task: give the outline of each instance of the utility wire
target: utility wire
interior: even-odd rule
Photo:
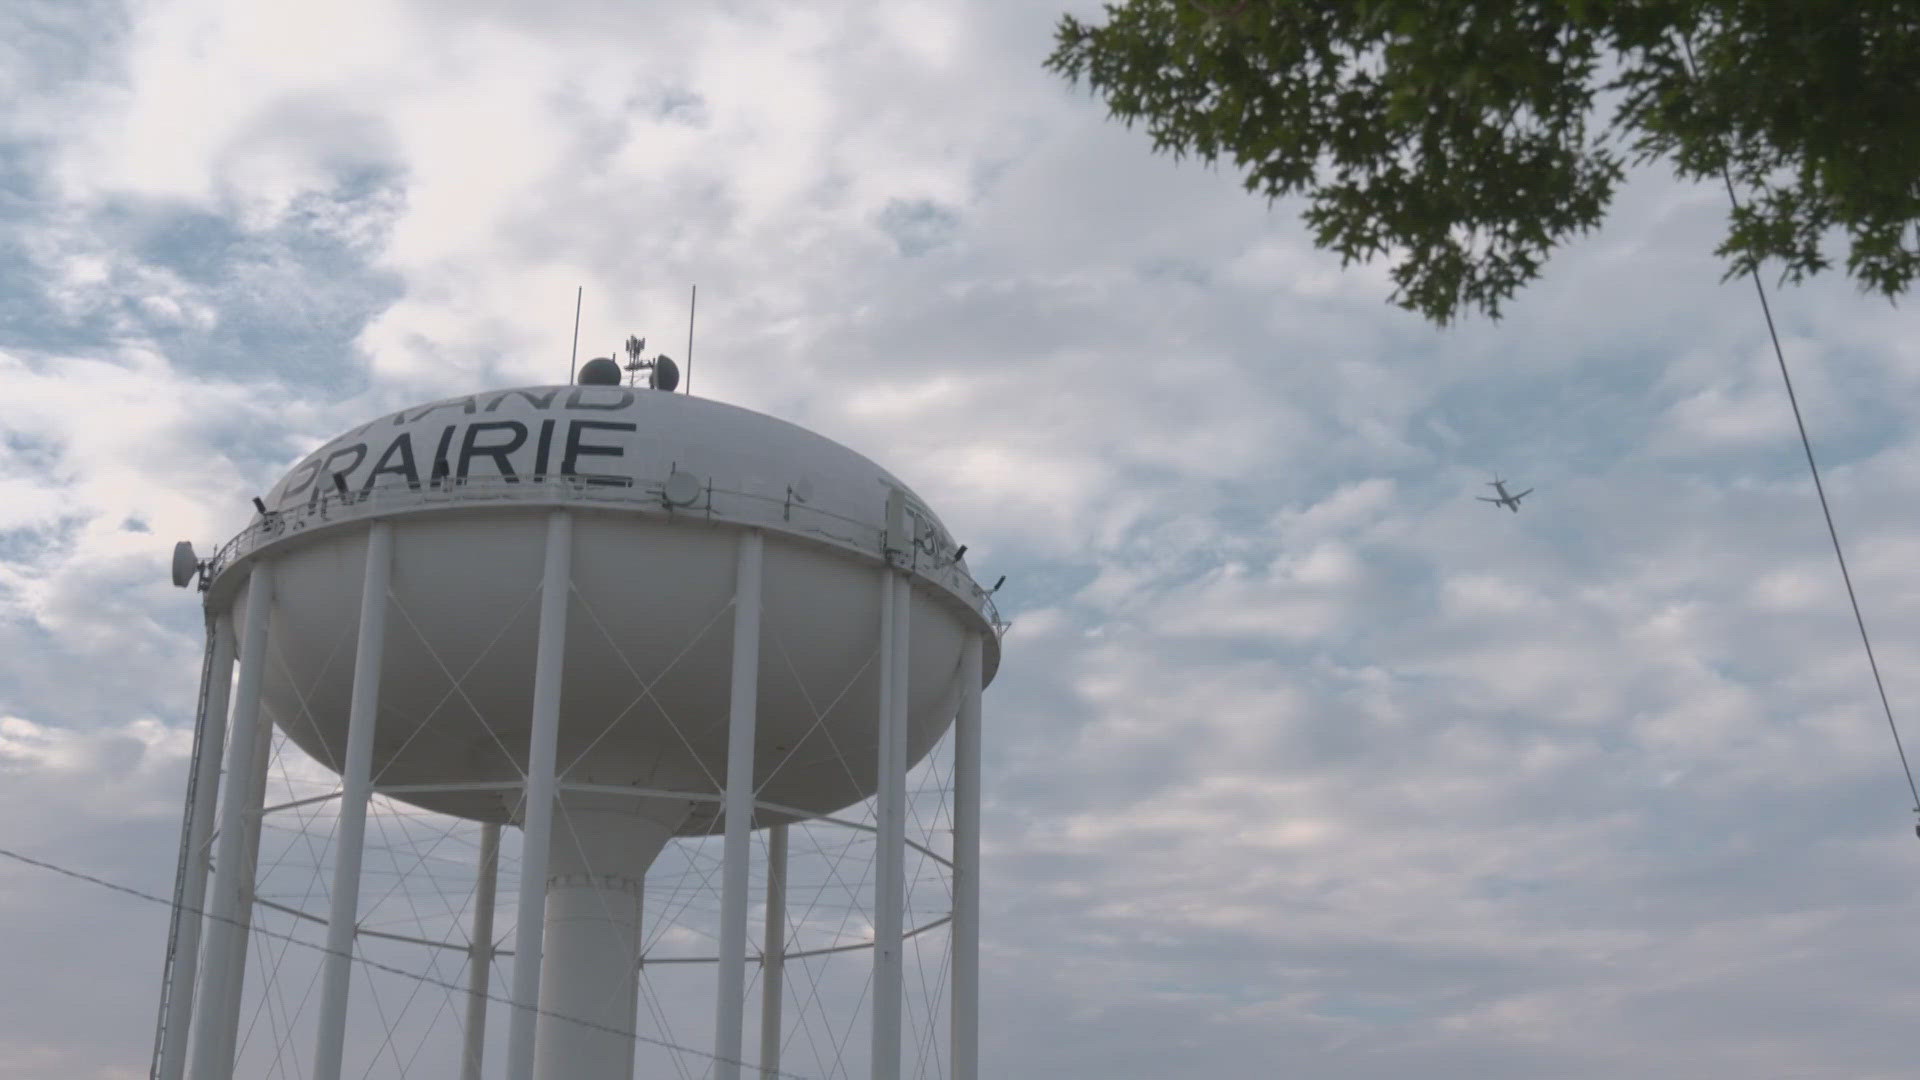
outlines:
[[[339,951],[286,934],[171,901],[151,893],[0,847],[1,856],[29,866],[192,915],[207,918],[328,955],[336,955]],[[758,1071],[762,1074],[793,1080],[808,1080],[801,1074],[779,1071],[768,1072],[754,1063],[721,1057],[710,1052],[534,1006],[527,1006],[537,1014],[600,1031],[634,1039],[658,1047]],[[348,953],[348,959],[363,966],[444,989],[470,993],[469,987]],[[486,1000],[518,1008],[522,1007],[510,999],[488,993]]]
[[[1754,285],[1831,541],[1870,669],[1896,749],[1902,770],[1914,800],[1914,812],[1920,815],[1920,788],[1907,757],[1872,646],[1817,464],[1764,286],[1758,273],[1759,263],[1756,259],[1748,269]],[[1731,205],[1736,212],[1741,208],[1727,165],[1723,164],[1720,173]],[[1697,82],[1697,71],[1690,41],[1682,38],[1690,74]]]
[[[1920,814],[1920,789],[1908,760],[1876,659],[1816,462],[1766,294],[1755,265],[1749,269],[1765,319],[1775,355],[1792,410],[1843,581],[1873,678],[1903,771],[1915,803],[1915,812]],[[1730,178],[1723,172],[1728,194],[1735,207],[1739,206]]]

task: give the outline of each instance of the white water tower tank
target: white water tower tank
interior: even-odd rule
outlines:
[[[719,402],[620,386],[535,387],[454,399],[401,411],[343,435],[314,452],[265,496],[284,526],[255,551],[273,554],[276,600],[270,634],[285,662],[268,670],[263,701],[278,725],[317,761],[337,763],[345,738],[353,671],[346,648],[356,627],[369,522],[377,518],[394,524],[391,598],[405,616],[389,620],[374,771],[387,786],[517,780],[525,772],[547,514],[554,505],[573,508],[572,581],[558,747],[559,762],[580,782],[678,787],[724,778],[736,537],[744,524],[766,535],[755,761],[760,799],[815,813],[832,812],[873,794],[879,588],[873,583],[890,495],[898,491],[912,538],[892,540],[924,569],[913,602],[909,760],[918,760],[953,718],[960,650],[967,635],[991,630],[964,565],[941,566],[956,547],[939,521],[899,480],[856,452],[796,426]],[[479,820],[512,821],[512,794],[403,795],[422,807]],[[232,602],[244,588],[243,557],[215,578],[209,600]],[[718,808],[705,803],[675,827],[682,835],[711,831]],[[340,505],[336,475],[360,502]],[[450,485],[435,486],[432,475],[443,462]],[[449,695],[452,674],[466,674],[461,693]],[[999,650],[988,645],[985,671],[990,678]],[[834,702],[823,724],[812,711]]]
[[[241,657],[228,762],[261,739],[254,716],[264,716],[319,762],[342,774],[341,845],[358,843],[352,820],[373,789],[432,811],[529,831],[523,868],[544,881],[523,884],[510,1074],[585,1080],[630,1076],[641,882],[652,859],[670,839],[725,830],[728,806],[750,807],[754,829],[833,812],[879,793],[884,878],[888,788],[972,707],[999,664],[998,617],[942,522],[904,483],[862,455],[792,424],[736,407],[674,393],[602,384],[508,389],[423,404],[365,423],[315,450],[264,496],[265,511],[204,569],[205,604]],[[330,971],[315,1076],[337,1067],[346,977]],[[351,950],[358,853],[335,881],[333,938]],[[193,1059],[218,1071],[222,1038],[203,1017]],[[719,1023],[728,1050],[729,1004],[738,980],[722,971]],[[885,962],[887,900],[876,898],[876,972]],[[875,1004],[877,1062],[889,1053],[885,1003]],[[744,910],[744,862],[727,908]],[[544,913],[543,948],[527,950],[529,932]],[[209,925],[210,956],[225,929]]]

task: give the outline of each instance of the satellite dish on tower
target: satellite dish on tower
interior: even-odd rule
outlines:
[[[663,499],[672,506],[688,506],[697,501],[701,493],[702,486],[698,478],[690,472],[676,471],[670,475],[663,485]]]
[[[607,357],[590,359],[580,370],[577,379],[580,385],[593,385],[618,386],[621,382],[620,366],[612,359]]]
[[[671,392],[679,385],[680,375],[678,367],[670,357],[663,354],[654,359],[655,364],[650,381],[651,388],[662,391]]]
[[[636,382],[641,372],[646,372],[648,388],[671,393],[678,385],[680,380],[679,368],[671,358],[663,353],[649,359],[643,359],[642,354],[646,345],[646,338],[630,336],[624,346],[629,360],[623,365],[630,379]]]
[[[177,587],[188,587],[200,570],[200,563],[191,542],[182,540],[176,544],[172,555],[171,574],[173,584]]]

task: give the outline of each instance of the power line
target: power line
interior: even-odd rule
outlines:
[[[1828,531],[1880,702],[1894,742],[1902,770],[1914,800],[1914,812],[1920,815],[1920,785],[1916,783],[1888,698],[1831,511],[1765,290],[1758,273],[1758,259],[1747,268],[1754,285]],[[1742,209],[1727,165],[1723,163],[1720,172],[1731,205],[1736,212]],[[1690,75],[1698,79],[1690,41],[1682,39]]]
[[[192,915],[208,918],[328,955],[340,955],[338,951],[290,935],[170,901],[151,893],[0,847],[0,855],[29,866]],[[758,1064],[724,1057],[703,1050],[534,1006],[527,1006],[538,1015],[557,1019],[591,1029],[637,1040],[663,1049],[692,1054],[717,1062],[740,1065],[744,1069],[759,1069]],[[448,990],[470,993],[469,987],[348,953],[348,960],[366,967]],[[488,994],[486,1000],[516,1008],[522,1007],[510,999]],[[801,1074],[775,1070],[771,1075],[792,1080],[808,1080]]]
[[[1872,675],[1904,774],[1914,799],[1916,813],[1920,813],[1920,789],[1907,758],[1857,597],[1801,412],[1767,297],[1755,265],[1749,268],[1796,424],[1842,578]],[[1735,207],[1739,206],[1730,178],[1723,172],[1728,194]]]

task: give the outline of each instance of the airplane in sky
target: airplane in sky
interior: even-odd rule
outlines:
[[[1534,490],[1530,488],[1519,493],[1509,494],[1504,487],[1504,481],[1497,478],[1488,485],[1495,487],[1499,497],[1493,498],[1478,495],[1477,499],[1506,507],[1517,514],[1523,498]]]

